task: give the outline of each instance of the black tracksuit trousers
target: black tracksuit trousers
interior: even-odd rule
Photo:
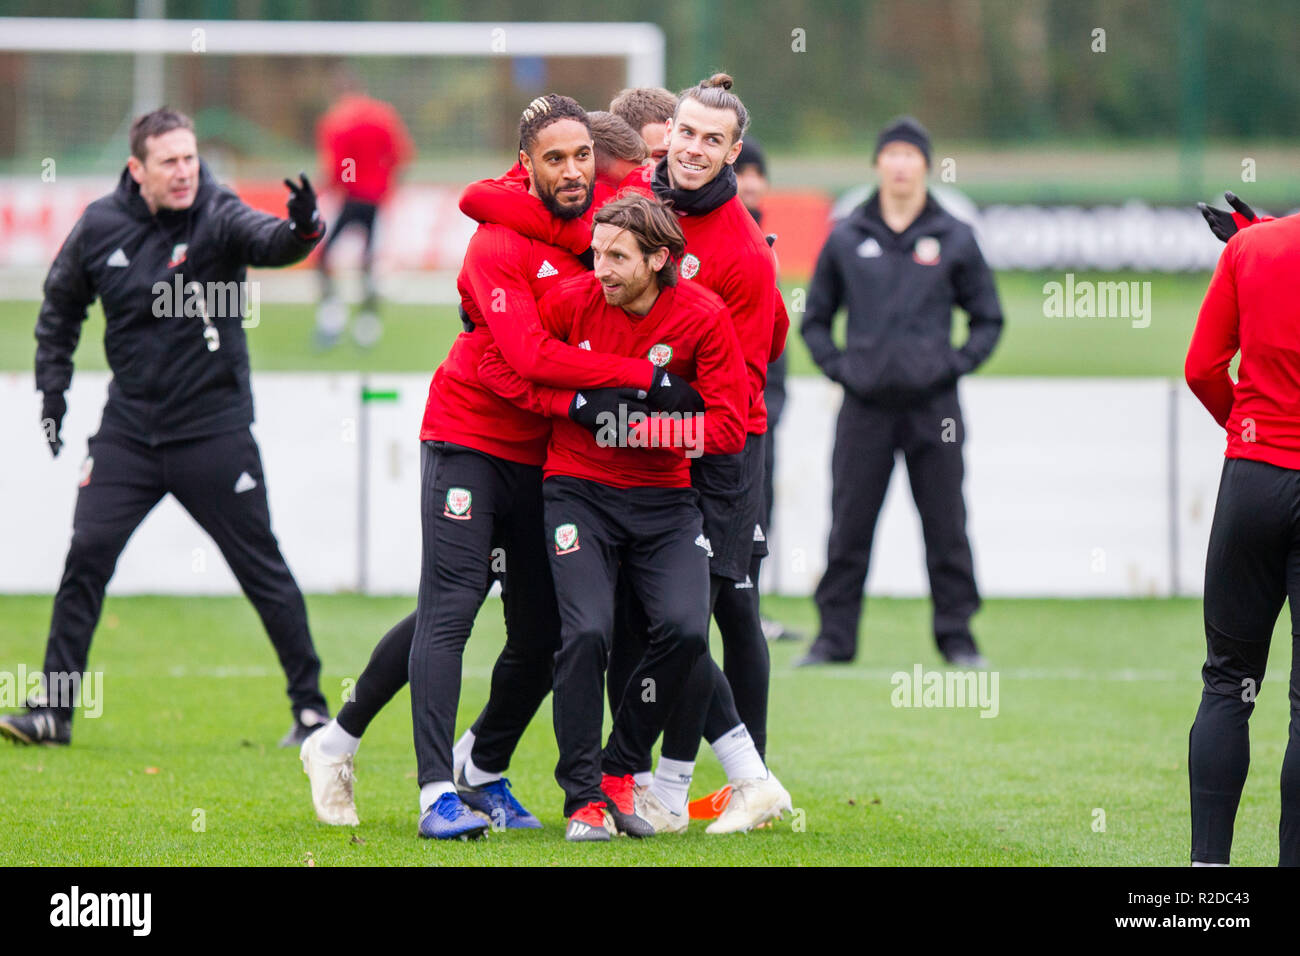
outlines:
[[[507,586],[503,589],[508,643],[494,670],[492,698],[479,727],[498,728],[517,739],[551,687],[552,661],[559,644],[559,621],[543,535],[540,467],[512,462],[448,443],[424,442],[422,461],[422,503],[423,557],[417,610],[409,657],[409,674],[419,785],[453,780],[452,747],[459,701],[463,649],[490,584],[493,561],[504,557]]]
[[[1230,458],[1225,461],[1208,547],[1204,591],[1204,621],[1207,650],[1201,700],[1189,737],[1189,770],[1191,803],[1192,861],[1228,864],[1236,813],[1250,761],[1248,723],[1263,681],[1273,629],[1284,601],[1291,601],[1292,656],[1289,686],[1290,719],[1289,736],[1281,771],[1281,813],[1279,831],[1279,866],[1300,866],[1300,472],[1253,460]]]
[[[724,668],[720,668],[708,653],[696,662],[678,706],[665,727],[661,755],[688,763],[696,759],[701,739],[712,742],[744,722],[761,756],[765,756],[766,729],[770,674],[769,650],[761,629],[757,587],[761,559],[767,553],[766,536],[756,541],[755,526],[762,526],[765,493],[763,479],[767,435],[749,435],[744,450],[729,461],[719,458],[692,470],[693,485],[700,491],[705,533],[715,552],[710,562],[710,613],[717,623],[724,647]],[[644,650],[646,630],[645,613],[631,589],[621,588],[618,610],[618,627],[609,669],[611,708],[627,682],[633,664]],[[651,755],[648,747],[636,763],[635,771],[650,771]]]
[[[284,560],[272,529],[259,449],[249,429],[243,428],[211,436],[152,446],[118,434],[98,434],[89,440],[89,456],[74,512],[73,533],[63,575],[55,600],[44,665],[51,706],[65,717],[72,717],[71,701],[56,699],[54,688],[86,670],[92,636],[100,616],[105,590],[127,541],[155,505],[170,492],[216,544],[261,619],[285,673],[294,714],[308,708],[328,717],[328,705],[319,688],[320,662],[312,643],[303,596]]]
[[[437,632],[420,653],[428,701],[411,702],[430,755],[430,773],[445,772],[446,778],[421,779],[421,784],[451,778],[449,743],[458,709],[462,652],[472,624],[495,575],[500,578],[507,640],[494,665],[488,702],[472,726],[476,736],[472,753],[475,766],[488,772],[504,772],[525,729],[551,689],[554,655],[559,643],[559,627],[542,520],[541,468],[506,461],[460,446],[425,441],[422,450],[422,498],[425,503],[425,567],[435,569],[433,581],[421,581],[431,620],[439,621]],[[348,701],[339,712],[338,723],[347,733],[361,738],[378,712],[409,682],[418,614],[414,611],[392,627],[377,644]],[[446,496],[453,486],[471,493],[465,515],[453,515]],[[442,771],[432,762],[435,749],[444,753]],[[464,561],[461,574],[445,564]],[[435,602],[443,608],[434,617]]]
[[[838,419],[832,461],[832,523],[829,537],[827,567],[814,595],[822,623],[814,646],[836,660],[851,660],[856,654],[860,616],[876,524],[895,463],[895,451],[902,451],[922,526],[933,607],[933,630],[940,650],[974,646],[968,622],[980,605],[966,525],[966,510],[962,492],[964,427],[955,385],[905,407],[866,403],[847,390]]]
[[[709,614],[708,555],[703,545],[697,492],[689,488],[613,488],[577,478],[555,476],[543,482],[549,552],[562,624],[561,648],[557,654],[554,687],[554,723],[560,756],[555,775],[566,795],[564,812],[567,817],[590,802],[605,800],[600,787],[602,773],[621,776],[635,772],[664,727],[696,661],[706,652]],[[603,753],[600,744],[604,707],[604,682],[615,622],[615,597],[620,574],[638,598],[648,621],[648,641],[613,712],[613,726]]]

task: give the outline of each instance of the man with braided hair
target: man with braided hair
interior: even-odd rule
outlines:
[[[506,401],[478,383],[478,365],[483,354],[494,343],[512,367],[536,382],[585,389],[588,400],[579,416],[618,404],[617,388],[649,389],[656,369],[648,360],[606,355],[558,342],[541,327],[535,302],[553,286],[585,271],[573,248],[553,245],[537,235],[484,223],[471,239],[458,281],[466,327],[433,377],[421,433],[423,560],[417,612],[385,635],[355,687],[355,697],[302,753],[318,817],[332,823],[356,823],[351,794],[351,761],[365,727],[410,676],[420,790],[420,836],[437,838],[476,837],[489,826],[470,806],[516,827],[541,825],[511,798],[501,775],[521,731],[551,688],[551,660],[559,641],[559,624],[542,526],[541,471],[550,429],[549,422]],[[585,111],[571,98],[551,94],[532,101],[521,117],[519,160],[530,180],[517,202],[545,207],[548,223],[579,218],[590,205],[595,160]],[[452,761],[452,736],[459,695],[462,651],[490,583],[493,551],[503,547],[507,560],[504,594],[507,642],[493,672],[491,700],[477,726],[486,772],[483,787],[468,779],[464,799],[458,795]]]

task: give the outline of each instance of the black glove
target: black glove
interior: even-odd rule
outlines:
[[[666,371],[656,371],[653,384],[648,396],[649,407],[659,411],[692,414],[704,412],[705,403],[702,397],[690,384],[680,377]]]
[[[1198,207],[1214,235],[1225,243],[1239,230],[1240,225],[1231,212],[1211,207],[1204,203],[1197,203]],[[1230,191],[1225,191],[1224,196],[1233,210],[1247,222],[1255,221],[1259,217],[1250,206]]]
[[[43,393],[44,397],[42,408],[41,425],[51,450],[52,456],[57,457],[63,445],[60,435],[63,420],[67,410],[67,404],[63,393],[56,391],[48,391]]]
[[[321,219],[317,204],[316,195],[305,173],[300,172],[301,184],[297,184],[286,178],[284,182],[291,194],[287,202],[289,217],[293,224],[293,231],[298,238],[307,240],[318,238],[321,232]]]
[[[644,400],[645,392],[636,389],[611,387],[578,391],[571,403],[568,412],[569,418],[596,434],[609,424],[620,428],[620,439],[624,433],[628,418],[634,413],[648,414],[649,409]],[[620,415],[620,405],[626,409]]]
[[[468,333],[473,333],[475,329],[475,325],[465,309],[462,303],[459,307],[459,315],[464,331]]]

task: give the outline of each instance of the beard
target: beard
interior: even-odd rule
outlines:
[[[593,190],[589,184],[584,184],[586,191],[585,199],[582,203],[565,205],[560,203],[554,189],[547,191],[539,187],[537,191],[540,199],[552,215],[561,220],[572,220],[580,218],[591,206],[593,199]]]

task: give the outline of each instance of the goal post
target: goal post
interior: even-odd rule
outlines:
[[[651,23],[554,22],[385,22],[42,18],[0,18],[0,59],[7,60],[18,108],[11,133],[0,128],[1,162],[29,158],[39,138],[45,156],[48,142],[77,141],[77,156],[93,154],[92,142],[119,137],[132,117],[165,102],[199,113],[211,105],[236,126],[246,119],[288,139],[301,139],[302,115],[319,106],[329,62],[343,61],[358,69],[376,96],[393,101],[417,135],[421,121],[433,132],[424,141],[433,148],[454,150],[466,143],[495,145],[475,124],[500,126],[498,112],[516,116],[521,102],[546,91],[566,92],[593,108],[605,105],[617,86],[663,86],[666,43],[661,28]],[[272,118],[266,99],[278,99],[281,116]],[[508,99],[508,109],[496,111],[494,99]]]

